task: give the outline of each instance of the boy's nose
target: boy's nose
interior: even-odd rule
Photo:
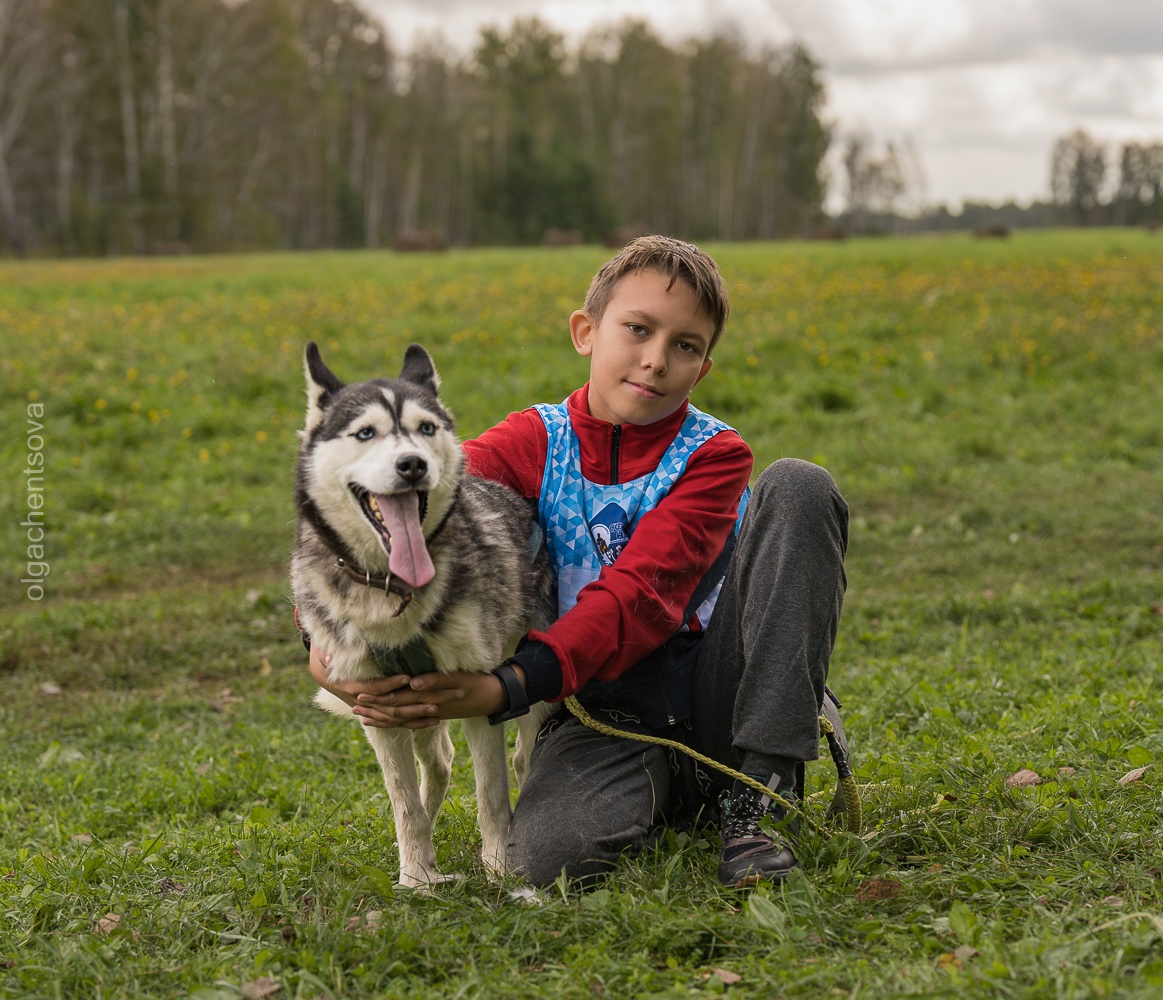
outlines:
[[[648,351],[642,358],[642,366],[649,369],[656,374],[660,375],[664,373],[666,365],[665,354],[661,352]]]

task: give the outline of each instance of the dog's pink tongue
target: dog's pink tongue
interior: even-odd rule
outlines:
[[[391,495],[377,495],[376,500],[386,528],[391,536],[391,550],[389,556],[389,567],[391,574],[399,578],[411,587],[422,587],[435,577],[435,567],[427,550],[419,515],[419,498],[415,491]]]

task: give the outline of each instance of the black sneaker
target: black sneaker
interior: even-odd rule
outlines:
[[[756,790],[736,781],[731,791],[724,791],[720,799],[722,842],[721,859],[718,868],[718,876],[724,885],[739,888],[756,885],[764,878],[779,883],[798,865],[790,840],[769,836],[760,827],[760,820],[767,816],[777,825],[787,818],[787,809]],[[767,786],[791,801],[795,795],[790,788],[780,789],[778,776],[773,775]],[[793,817],[788,826],[796,825]]]

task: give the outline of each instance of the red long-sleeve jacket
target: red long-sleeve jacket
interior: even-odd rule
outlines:
[[[613,680],[679,630],[684,610],[698,583],[722,549],[736,519],[738,502],[754,466],[752,452],[737,434],[727,430],[706,441],[690,458],[685,471],[658,506],[643,516],[614,564],[602,569],[598,580],[581,589],[577,605],[543,632],[533,632],[515,659],[524,668],[530,700],[560,700],[578,691],[589,679]],[[687,411],[686,403],[670,416],[651,425],[614,425],[590,415],[587,385],[568,398],[569,417],[579,440],[583,476],[596,484],[624,483],[653,472],[681,427]],[[469,473],[503,483],[530,500],[540,496],[548,443],[545,426],[536,410],[526,408],[464,445]]]

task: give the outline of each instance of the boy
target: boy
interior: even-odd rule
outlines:
[[[818,715],[841,612],[848,511],[828,472],[805,461],[781,460],[764,471],[747,500],[753,455],[734,430],[689,406],[688,395],[708,372],[730,308],[718,269],[709,256],[691,244],[652,235],[633,241],[597,272],[583,306],[568,321],[574,348],[590,361],[590,380],[561,406],[538,406],[513,415],[465,446],[469,472],[505,483],[537,504],[558,578],[560,618],[544,633],[534,632],[512,658],[489,674],[403,676],[345,686],[329,684],[324,652],[311,651],[314,679],[350,703],[365,725],[421,728],[443,719],[487,715],[498,721],[520,714],[537,700],[560,701],[571,694],[616,725],[675,738],[793,798],[802,786],[802,763],[818,756]],[[797,863],[791,843],[759,829],[765,813],[780,822],[786,813],[760,793],[663,748],[596,733],[562,710],[542,728],[513,817],[507,850],[510,866],[540,886],[562,874],[590,884],[606,874],[623,851],[644,848],[656,820],[720,805],[723,841],[718,877],[732,887],[785,877]]]

